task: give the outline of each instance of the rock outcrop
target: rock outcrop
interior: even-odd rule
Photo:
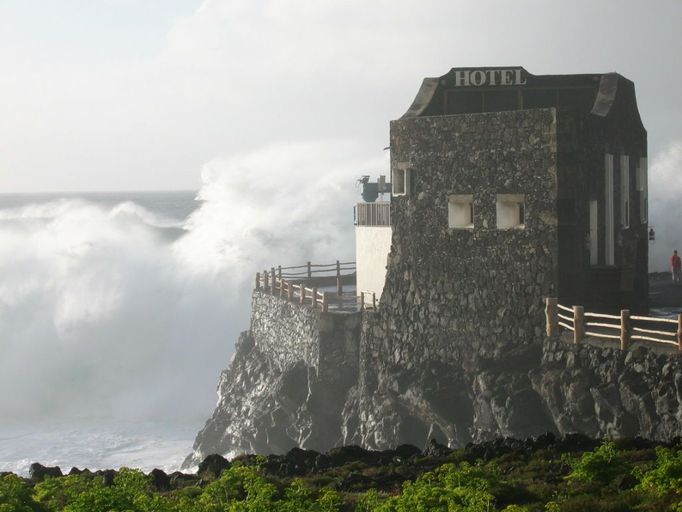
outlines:
[[[381,451],[406,443],[425,449],[432,445],[458,447],[502,437],[524,438],[550,432],[562,435],[578,432],[594,437],[643,437],[667,442],[682,435],[682,359],[675,350],[651,349],[637,343],[624,353],[613,343],[588,341],[577,347],[568,337],[536,338],[533,331],[528,342],[501,351],[467,350],[449,352],[447,357],[411,354],[412,362],[402,361],[382,336],[381,314],[365,312],[360,333],[360,315],[325,314],[258,291],[254,292],[252,330],[241,335],[230,367],[223,372],[218,388],[219,402],[214,413],[197,437],[192,454],[187,458],[186,465],[196,464],[212,452],[231,457],[241,453],[284,453],[296,447],[323,452],[341,445],[357,445]]]
[[[219,402],[212,416],[198,435],[192,453],[185,462],[185,466],[196,464],[209,454],[216,453],[232,456],[243,453],[284,453],[297,446],[322,451],[343,443],[341,415],[348,391],[357,381],[357,354],[360,324],[360,313],[344,314],[323,313],[257,290],[253,295],[251,329],[240,336],[232,362],[221,375],[218,387]]]

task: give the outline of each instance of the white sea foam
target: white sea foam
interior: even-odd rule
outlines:
[[[110,425],[146,421],[201,425],[215,403],[215,385],[230,356],[238,332],[248,327],[248,313],[254,271],[279,264],[298,264],[310,259],[324,262],[353,256],[352,204],[356,198],[352,182],[357,176],[386,167],[384,154],[375,162],[353,162],[352,148],[343,145],[309,144],[269,148],[257,153],[209,162],[202,171],[201,206],[185,220],[166,218],[132,202],[109,205],[78,199],[61,199],[0,210],[0,436],[10,420],[20,435],[25,424],[25,435],[0,438],[0,467],[12,467],[35,458],[48,463],[59,458],[63,465],[75,464],[70,457],[83,465],[110,464],[115,456],[126,453],[117,443],[104,443],[101,454],[92,447],[97,438],[64,435],[63,451],[51,456],[55,438],[37,436],[34,417],[64,422],[79,433],[77,417],[112,418]],[[21,456],[26,445],[39,446],[42,438],[45,447]],[[179,458],[187,453],[194,433],[185,439]],[[81,453],[99,453],[90,461]]]

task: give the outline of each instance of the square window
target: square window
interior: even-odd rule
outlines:
[[[410,190],[411,180],[411,172],[404,163],[398,163],[392,171],[392,195],[395,196],[408,195]]]
[[[497,224],[497,229],[523,229],[525,226],[525,207],[523,194],[498,194],[496,206]]]
[[[467,195],[458,194],[448,196],[448,228],[465,229],[473,229],[473,197],[471,194]]]

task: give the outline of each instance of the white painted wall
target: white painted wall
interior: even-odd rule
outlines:
[[[386,273],[387,257],[390,251],[392,231],[391,226],[356,226],[356,254],[357,276],[357,292],[375,292],[378,300],[383,290]],[[366,297],[366,301],[372,300]]]

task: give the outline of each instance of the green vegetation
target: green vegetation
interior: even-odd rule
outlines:
[[[217,477],[209,474],[186,479],[167,490],[158,490],[152,477],[133,469],[120,469],[112,479],[90,473],[50,478],[34,483],[11,474],[0,477],[0,512],[329,512],[340,511],[375,512],[493,512],[522,512],[659,511],[682,512],[682,447],[655,447],[646,442],[603,442],[593,450],[568,450],[558,444],[529,448],[523,446],[488,452],[477,460],[478,451],[467,449],[434,456],[395,457],[377,464],[365,459],[345,460],[337,465],[308,471],[306,475],[288,476],[272,469],[265,457],[242,457]]]

